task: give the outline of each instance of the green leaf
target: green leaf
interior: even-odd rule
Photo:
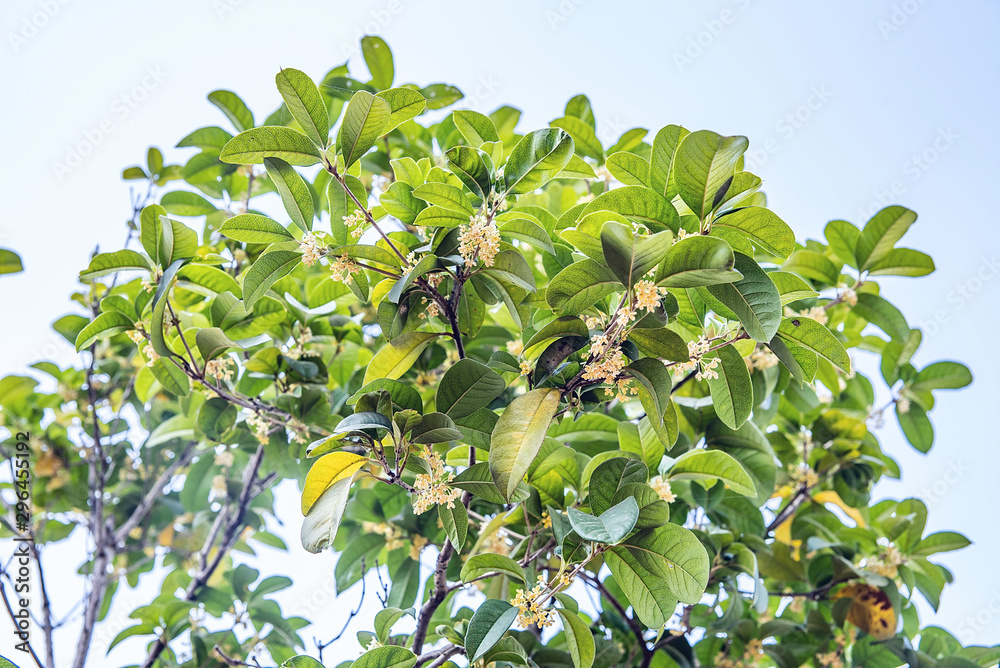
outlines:
[[[677,190],[672,171],[676,151],[680,143],[690,132],[684,128],[676,125],[668,125],[657,132],[653,142],[650,158],[650,187],[658,193],[671,200],[676,196]]]
[[[739,461],[727,453],[720,450],[695,449],[685,453],[675,460],[669,471],[669,480],[717,480],[722,481],[726,488],[741,495],[755,497],[757,493],[752,479]]]
[[[394,76],[394,66],[392,53],[386,42],[380,37],[372,35],[365,35],[361,40],[362,54],[372,78],[370,83],[377,88],[382,89],[389,88],[392,84]]]
[[[79,276],[82,279],[92,279],[125,270],[140,270],[151,271],[153,267],[149,259],[144,255],[135,251],[127,250],[121,250],[117,252],[97,254],[91,261],[87,269],[81,272]]]
[[[425,255],[401,278],[397,280],[386,296],[390,302],[398,304],[403,292],[417,279],[437,267],[438,259],[435,255]]]
[[[717,198],[726,193],[720,193],[734,173],[737,163],[748,147],[748,139],[742,136],[725,137],[713,132],[704,130],[690,133],[681,140],[677,148],[672,168],[677,191],[683,201],[699,219],[704,220],[715,207]]]
[[[176,148],[193,147],[201,149],[209,149],[217,151],[221,151],[222,147],[231,139],[233,135],[227,131],[217,126],[211,126],[198,129],[189,134],[179,141]]]
[[[510,605],[507,601],[498,599],[487,599],[479,607],[469,621],[468,628],[465,638],[465,647],[470,663],[474,663],[499,641],[511,626],[517,616],[518,610]]]
[[[466,195],[462,189],[450,184],[431,182],[415,187],[412,194],[416,197],[445,210],[461,215],[467,221],[475,212]]]
[[[487,408],[483,408],[463,418],[455,419],[456,425],[463,434],[463,442],[471,446],[482,449],[489,449],[492,432],[498,420],[498,416]]]
[[[396,380],[385,378],[378,378],[366,384],[347,400],[347,405],[354,405],[365,394],[384,390],[389,393],[391,401],[398,410],[412,410],[418,413],[423,413],[423,402],[418,391],[411,386]]]
[[[461,503],[453,503],[453,507],[449,508],[447,504],[440,504],[438,507],[439,518],[450,541],[455,547],[456,551],[460,553],[465,543],[468,532],[468,515],[464,505]]]
[[[639,515],[639,509],[635,499],[630,496],[605,511],[598,516],[588,514],[571,507],[567,511],[572,528],[584,539],[611,545],[617,544],[627,536],[634,527]]]
[[[670,374],[659,359],[646,357],[636,360],[627,366],[624,371],[631,375],[639,384],[640,398],[648,416],[659,426],[663,425],[664,416],[670,405],[670,397],[673,384]]]
[[[473,148],[479,148],[483,143],[499,141],[499,136],[492,120],[487,116],[473,110],[457,110],[452,113],[454,122],[458,130]]]
[[[224,434],[235,425],[238,413],[237,407],[226,399],[219,397],[212,397],[204,402],[199,409],[196,424],[198,430],[210,440],[220,443]]]
[[[934,441],[934,431],[933,426],[924,409],[915,403],[911,403],[905,413],[900,410],[898,402],[895,404],[895,411],[900,427],[909,443],[920,452],[925,453],[931,449]]]
[[[563,621],[564,632],[573,662],[575,668],[591,668],[594,663],[596,653],[594,637],[589,627],[581,618],[580,614],[558,607],[556,611]]]
[[[411,612],[393,607],[386,607],[376,613],[374,621],[374,628],[376,636],[384,645],[389,638],[392,626],[401,618],[412,614]]]
[[[219,229],[220,234],[230,239],[244,243],[267,244],[289,241],[294,241],[294,237],[287,229],[276,221],[260,214],[243,213],[226,220]]]
[[[245,306],[249,311],[257,300],[264,296],[274,283],[288,274],[301,262],[302,254],[296,250],[286,250],[278,249],[265,251],[258,257],[247,271],[243,280],[244,300]]]
[[[675,332],[666,328],[656,329],[633,329],[627,338],[637,344],[641,350],[653,356],[672,361],[686,362],[690,359],[687,343]]]
[[[688,604],[698,603],[707,585],[710,565],[707,552],[695,535],[690,531],[674,524],[665,525],[642,531],[628,539],[624,544],[613,547],[605,556],[606,562],[619,585],[625,593],[640,621],[650,628],[661,628],[672,615],[678,600]]]
[[[465,146],[457,146],[446,151],[445,155],[449,163],[449,168],[472,192],[479,199],[486,200],[493,189],[493,178],[495,170],[490,156],[481,150]]]
[[[762,207],[752,206],[738,209],[720,216],[713,221],[711,229],[722,228],[729,229],[748,238],[756,245],[766,252],[781,258],[787,258],[795,249],[795,234],[788,225],[770,210]]]
[[[314,203],[310,189],[300,174],[290,165],[286,162],[277,158],[265,158],[263,162],[270,178],[280,196],[285,209],[291,219],[304,231],[311,231],[314,217]]]
[[[917,219],[916,213],[902,206],[893,205],[884,208],[878,212],[867,222],[859,235],[855,249],[855,254],[861,271],[867,270],[885,257],[897,242]]]
[[[663,262],[658,266],[654,279],[659,287],[688,288],[735,282],[743,277],[741,273],[734,271],[735,256],[731,247],[724,240],[695,234],[678,241],[670,247]]]
[[[408,88],[398,87],[379,92],[375,96],[386,101],[390,107],[390,114],[381,134],[386,134],[403,123],[422,114],[429,104],[421,92]]]
[[[507,194],[522,194],[531,192],[541,187],[566,167],[574,151],[574,141],[568,133],[560,129],[551,128],[530,132],[521,139],[511,152],[504,169],[505,190]]]
[[[864,319],[880,328],[895,341],[906,342],[909,338],[911,331],[904,316],[897,308],[881,297],[875,294],[865,292],[857,293],[857,303],[851,307],[852,314]]]
[[[321,162],[322,153],[307,136],[295,129],[279,126],[267,126],[243,131],[225,144],[220,155],[220,160],[227,163],[249,165],[263,163],[264,158],[271,157],[279,158],[292,165],[308,166]]]
[[[715,370],[718,374],[718,378],[707,378],[712,397],[712,401],[719,419],[731,429],[736,429],[748,419],[753,407],[753,388],[749,372],[743,358],[733,345],[727,345],[705,356],[708,360],[717,357],[720,361]]]
[[[377,352],[369,363],[365,373],[363,384],[367,384],[379,378],[397,379],[409,370],[425,347],[440,334],[427,332],[405,332],[387,343]]]
[[[281,70],[276,76],[276,85],[290,113],[308,137],[314,141],[319,148],[325,149],[328,143],[330,125],[327,107],[315,83],[304,72],[290,68]]]
[[[169,292],[179,269],[184,264],[184,260],[176,260],[164,270],[150,303],[152,309],[150,333],[150,339],[152,347],[157,354],[166,357],[174,354],[166,344],[164,336],[164,324],[165,312],[168,305]]]
[[[649,188],[650,163],[643,158],[633,153],[625,151],[619,151],[608,156],[605,165],[609,172],[620,182],[625,185],[645,186]]]
[[[417,658],[409,649],[397,646],[388,645],[369,650],[351,664],[349,668],[411,668],[416,664]]]
[[[437,409],[454,419],[466,417],[489,404],[502,393],[506,386],[502,377],[490,368],[472,359],[467,358],[458,361],[445,372],[438,386],[436,401]]]
[[[243,349],[240,345],[234,342],[227,337],[220,328],[214,327],[209,327],[198,330],[195,336],[196,345],[204,361],[208,361],[224,353],[231,349]]]
[[[642,461],[620,457],[613,457],[599,464],[590,476],[589,481],[585,479],[584,483],[589,489],[589,502],[594,512],[599,515],[608,510],[612,505],[612,499],[621,487],[627,484],[634,483],[646,483],[648,476],[648,469]]]
[[[907,248],[892,248],[882,258],[870,266],[869,276],[884,275],[916,277],[928,275],[934,271],[936,267],[932,258],[923,252]]]
[[[675,233],[680,229],[679,215],[671,202],[653,190],[642,186],[623,186],[601,194],[588,204],[579,215],[581,219],[596,211],[612,211],[628,219],[639,221],[653,232],[661,232],[668,229]]]
[[[420,93],[427,99],[427,105],[429,109],[436,110],[450,105],[465,97],[458,88],[447,84],[438,83],[432,84],[420,89]]]
[[[463,565],[460,576],[463,582],[469,582],[484,575],[495,573],[506,575],[525,583],[527,579],[523,569],[515,560],[504,555],[489,553],[482,553],[471,556]]]
[[[924,557],[943,552],[963,549],[972,544],[969,539],[960,533],[947,531],[943,531],[930,534],[922,539],[910,552],[908,556],[919,557]]]
[[[338,151],[344,156],[346,169],[352,165],[373,146],[378,137],[382,135],[388,125],[392,109],[388,102],[365,91],[358,91],[352,97],[345,112],[339,132],[337,142]]]
[[[782,269],[812,280],[829,285],[837,285],[839,274],[838,267],[825,255],[819,252],[805,249],[800,249],[792,254],[782,265]]]
[[[778,336],[796,345],[811,351],[826,359],[850,375],[852,371],[851,359],[843,345],[837,337],[828,328],[812,319],[803,316],[799,317],[782,317],[778,332]]]
[[[385,416],[380,413],[372,411],[362,411],[349,416],[340,421],[333,431],[333,435],[339,435],[348,433],[352,431],[375,430],[381,429],[392,432],[392,422]]]
[[[160,204],[168,213],[180,216],[201,216],[213,213],[217,210],[215,206],[199,195],[191,192],[178,190],[165,193],[160,200]]]
[[[424,415],[420,423],[412,429],[411,436],[413,442],[420,444],[432,444],[461,439],[462,435],[451,418],[441,412],[432,412]]]
[[[126,315],[116,310],[98,314],[95,319],[84,327],[77,335],[75,345],[78,352],[98,340],[106,338],[121,332],[134,329],[134,322]]]
[[[212,265],[187,264],[178,271],[178,279],[186,282],[185,288],[208,295],[219,294],[228,291],[238,296],[242,295],[242,289],[236,279],[221,269]]]
[[[152,374],[160,384],[164,390],[178,397],[186,397],[190,392],[190,380],[183,370],[171,361],[165,358],[155,360],[151,368]]]
[[[767,274],[774,283],[779,293],[782,306],[797,300],[816,297],[819,293],[811,288],[806,282],[797,276],[791,273],[782,271],[772,271]]]
[[[942,389],[959,389],[965,387],[971,383],[973,379],[972,374],[966,366],[958,362],[942,361],[931,364],[918,372],[914,380],[908,384],[908,389],[918,392]]]
[[[516,218],[499,221],[498,229],[502,237],[517,239],[554,255],[556,251],[547,232],[537,223],[525,218]]]
[[[223,90],[217,90],[209,94],[206,99],[221,110],[229,119],[233,124],[237,130],[241,132],[254,127],[254,119],[252,113],[240,97],[231,91]]]
[[[673,238],[672,233],[666,231],[648,236],[637,234],[631,227],[615,222],[606,222],[601,230],[601,240],[604,258],[607,264],[625,287],[631,288],[664,259],[671,246]]]
[[[567,116],[551,121],[550,126],[564,130],[573,138],[576,154],[595,159],[600,163],[604,160],[604,151],[600,141],[597,137],[594,128],[580,119],[573,116]]]
[[[607,296],[622,289],[619,279],[611,269],[591,259],[587,258],[567,266],[551,279],[546,292],[546,302],[558,315],[579,315]]]
[[[781,319],[781,304],[777,289],[767,274],[753,259],[741,253],[735,253],[735,270],[742,274],[743,278],[733,283],[708,286],[707,291],[734,312],[751,338],[759,342],[767,342],[774,336],[778,329]]]
[[[546,432],[557,410],[561,396],[560,390],[548,388],[532,390],[514,399],[501,415],[492,433],[489,460],[490,472],[497,487],[505,499],[510,499],[538,452],[545,438]]]

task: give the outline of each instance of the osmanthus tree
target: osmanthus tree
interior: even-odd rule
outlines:
[[[292,580],[250,568],[256,545],[286,546],[264,526],[275,512],[270,488],[287,478],[301,484],[302,550],[336,552],[335,583],[342,592],[376,568],[385,585],[373,627],[338,645],[342,667],[568,666],[988,666],[1000,659],[1000,648],[964,647],[942,628],[921,625],[914,598],[936,607],[952,574],[931,558],[969,543],[956,532],[925,533],[926,507],[919,499],[870,501],[876,481],[901,474],[872,431],[892,409],[910,444],[925,453],[935,440],[929,413],[940,391],[967,386],[972,376],[960,362],[911,363],[922,337],[880,291],[879,276],[925,276],[935,268],[926,253],[896,246],[917,215],[893,205],[858,225],[835,219],[820,240],[798,241],[791,227],[767,207],[760,178],[743,169],[747,139],[669,125],[652,134],[635,127],[606,149],[596,137],[594,113],[586,96],[573,97],[550,127],[520,133],[518,110],[505,106],[489,114],[442,110],[462,98],[452,86],[395,84],[391,52],[383,40],[368,36],[361,42],[370,80],[352,79],[346,65],[329,71],[318,84],[294,68],[276,74],[283,105],[261,123],[232,91],[208,95],[229,123],[194,130],[177,147],[194,151],[182,166],[166,164],[159,150],[123,176],[149,185],[135,201],[127,248],[94,256],[73,299],[86,314],[67,315],[53,326],[85,353],[82,369],[35,364],[55,381],[47,392],[25,375],[0,380],[4,428],[29,436],[34,465],[32,534],[38,559],[74,531],[86,533],[91,552],[76,565],[88,581],[74,666],[86,664],[93,631],[119,593],[142,578],[162,578],[161,595],[131,613],[134,623],[114,639],[145,638],[141,666],[322,665],[324,645],[306,648],[300,633],[308,620],[285,615],[271,596]],[[61,594],[44,589],[38,664],[54,666],[52,644]],[[879,371],[892,396],[877,402],[875,386],[853,366],[851,350]],[[346,622],[348,604],[317,612],[330,637]],[[316,556],[316,569],[332,567],[332,557]]]

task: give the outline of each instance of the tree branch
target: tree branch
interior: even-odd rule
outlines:
[[[113,542],[116,547],[124,543],[130,531],[141,523],[160,495],[163,489],[170,481],[178,470],[189,462],[194,454],[196,441],[189,441],[183,450],[167,468],[160,475],[134,510],[132,514],[114,533]]]

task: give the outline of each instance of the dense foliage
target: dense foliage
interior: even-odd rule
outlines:
[[[125,249],[94,256],[73,299],[86,314],[66,315],[53,326],[83,352],[84,368],[33,365],[56,381],[48,392],[26,375],[0,380],[3,424],[11,432],[30,432],[35,465],[33,536],[42,552],[77,530],[89,532],[93,553],[78,566],[90,581],[75,666],[85,663],[92,633],[118,592],[145,577],[162,576],[161,596],[132,612],[133,623],[114,642],[138,635],[149,642],[145,666],[222,666],[253,660],[299,668],[320,666],[299,634],[308,620],[286,616],[270,596],[292,581],[232,563],[231,549],[252,555],[255,545],[285,546],[263,526],[274,511],[271,488],[285,478],[300,482],[304,520],[299,550],[334,550],[336,586],[343,592],[375,567],[387,579],[384,607],[343,666],[597,666],[989,666],[1000,658],[1000,648],[962,647],[946,630],[921,625],[913,599],[919,595],[935,609],[951,575],[933,556],[969,544],[959,533],[924,533],[927,509],[919,499],[870,501],[875,483],[901,473],[872,431],[891,409],[912,446],[925,453],[936,439],[928,414],[941,392],[972,382],[966,366],[949,361],[914,367],[921,335],[879,289],[879,276],[925,276],[935,269],[929,255],[896,245],[917,216],[901,206],[888,206],[866,222],[831,221],[822,240],[798,241],[790,226],[768,208],[759,177],[742,169],[748,140],[669,125],[654,133],[635,127],[604,148],[588,98],[576,95],[549,127],[520,134],[517,109],[440,111],[463,98],[452,85],[395,85],[392,55],[381,38],[361,42],[370,81],[354,79],[344,64],[316,83],[299,70],[283,69],[275,79],[284,104],[261,122],[232,91],[209,94],[229,125],[199,128],[181,140],[184,165],[167,164],[158,149],[123,175],[141,184]],[[892,396],[881,401],[852,358],[878,369]],[[347,604],[316,616],[342,624]]]

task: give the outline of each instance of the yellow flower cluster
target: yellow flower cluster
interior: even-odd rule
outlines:
[[[547,529],[552,527],[552,519],[549,514],[548,511],[544,511],[541,517],[540,524],[541,528]]]
[[[224,468],[228,468],[232,466],[234,462],[234,456],[232,452],[226,449],[225,451],[218,453],[214,456],[214,464]]]
[[[554,616],[552,610],[544,608],[544,603],[548,590],[548,586],[544,575],[539,574],[536,586],[526,592],[522,589],[517,590],[515,596],[510,602],[519,612],[516,620],[524,629],[533,624],[541,628],[551,626],[554,622]]]
[[[429,542],[427,538],[421,535],[414,535],[412,538],[412,543],[409,549],[409,554],[410,558],[416,561],[419,561],[421,551]]]
[[[363,235],[364,229],[364,224],[366,220],[366,215],[362,212],[357,210],[350,215],[342,217],[344,224],[350,232],[353,239],[358,239]]]
[[[351,275],[357,273],[361,270],[359,266],[345,254],[339,258],[330,265],[331,271],[335,280],[345,283],[349,280]]]
[[[134,343],[138,345],[145,341],[145,336],[141,330],[130,330],[126,332],[129,339]]]
[[[387,551],[391,551],[405,545],[405,540],[401,531],[394,525],[386,523],[376,523],[366,521],[362,523],[362,529],[364,533],[371,533],[380,535],[384,537]]]
[[[709,351],[711,347],[710,343],[703,334],[698,341],[688,343],[689,361],[677,365],[674,370],[675,376],[679,377],[697,369],[696,380],[718,379],[718,372],[715,370],[719,363],[718,356],[707,360],[703,358]]]
[[[675,501],[676,497],[672,492],[670,484],[660,476],[655,476],[650,480],[649,484],[663,501],[669,504]]]
[[[461,496],[461,490],[452,488],[447,484],[453,479],[454,475],[446,470],[442,458],[427,445],[422,453],[431,470],[430,474],[420,474],[416,476],[415,487],[417,495],[413,502],[413,509],[415,514],[422,514],[434,506],[444,504],[449,508],[454,508],[454,501]]]
[[[841,288],[840,297],[841,301],[842,301],[850,306],[856,306],[858,298],[855,290],[845,285],[840,285],[837,287]]]
[[[584,380],[600,380],[607,383],[615,383],[618,375],[625,366],[625,359],[620,347],[616,345],[605,351],[607,339],[603,334],[592,338],[592,356],[595,356],[595,349],[601,352],[596,352],[596,357],[585,365],[584,374]]]
[[[585,324],[587,328],[591,330],[594,329],[603,328],[603,321],[597,317],[589,316],[585,318]]]
[[[667,292],[666,288],[658,288],[654,282],[646,279],[637,282],[635,286],[636,309],[645,308],[648,312],[652,312],[659,304],[660,298]]]
[[[419,314],[419,318],[422,319],[432,318],[441,314],[440,307],[436,301],[432,301],[428,303],[428,299],[425,296],[420,303],[424,304],[428,304],[424,312]]]
[[[147,359],[147,366],[152,367],[156,361],[160,358],[160,354],[156,353],[151,344],[146,344],[143,349],[143,353]]]
[[[874,557],[867,559],[864,568],[869,571],[890,579],[896,578],[898,572],[898,566],[905,564],[905,559],[901,552],[894,546],[890,545],[883,553]]]
[[[298,336],[295,340],[295,345],[287,352],[288,356],[297,359],[310,355],[316,356],[317,353],[310,352],[305,350],[305,346],[312,340],[313,336],[310,327],[302,327]]]
[[[817,472],[804,463],[799,466],[795,466],[789,467],[789,474],[796,486],[804,486],[812,488],[819,484],[820,480]]]
[[[615,381],[616,389],[608,388],[605,389],[605,396],[615,396],[619,402],[626,402],[633,396],[638,395],[638,389],[631,384],[631,379],[625,378]]]
[[[314,234],[307,233],[303,235],[297,250],[302,253],[302,263],[307,266],[312,266],[317,262],[320,257],[320,248]]]
[[[691,236],[696,236],[695,234],[689,233],[682,229],[680,229],[674,238],[673,243],[677,242]]]
[[[262,444],[266,444],[269,439],[268,430],[269,432],[269,426],[268,421],[256,414],[251,414],[246,421],[248,426],[252,428],[256,439]]]
[[[233,371],[230,364],[231,360],[227,357],[210,360],[206,363],[205,370],[205,375],[216,378],[221,381],[230,381],[233,376]]]
[[[905,414],[909,412],[911,405],[910,400],[904,397],[899,397],[896,401],[896,405],[897,409],[900,414]]]
[[[492,266],[496,255],[499,251],[500,235],[498,230],[487,217],[481,214],[470,217],[470,225],[461,227],[459,252],[468,265],[474,264],[478,258],[486,266]]]
[[[533,370],[532,364],[526,360],[522,360],[520,363],[520,367],[521,375],[526,376],[530,376]]]
[[[213,477],[210,493],[215,497],[225,496],[227,492],[227,481],[226,476],[222,474],[219,474]]]
[[[425,276],[424,278],[429,285],[434,288],[437,288],[444,279],[446,275],[443,273],[433,273]]]
[[[519,339],[506,342],[506,349],[511,355],[518,356],[523,352],[523,342]]]
[[[774,367],[779,363],[778,357],[768,350],[758,347],[750,356],[748,360],[748,365],[751,370],[762,370]]]

